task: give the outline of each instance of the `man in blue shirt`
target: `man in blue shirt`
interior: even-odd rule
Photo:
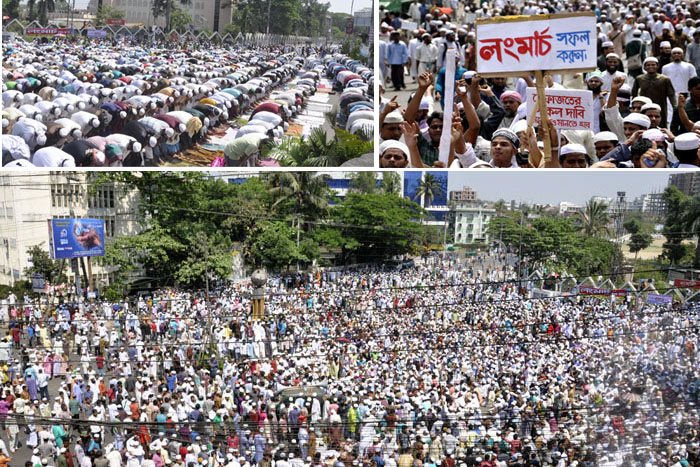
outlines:
[[[404,67],[407,63],[410,67],[410,60],[406,44],[400,41],[400,35],[398,31],[392,31],[391,36],[391,43],[388,45],[386,55],[387,63],[391,68],[391,77],[395,90],[405,89],[404,78]]]
[[[446,70],[444,66],[439,70],[435,88],[435,99],[438,99],[440,102],[442,107],[444,108],[444,93],[446,86],[445,80]],[[463,75],[468,71],[463,67],[459,66],[459,62],[460,58],[459,55],[455,55],[456,65],[455,74],[454,78],[455,82],[455,87],[457,86],[456,82],[462,79]]]

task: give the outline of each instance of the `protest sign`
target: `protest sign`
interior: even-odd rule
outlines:
[[[415,22],[404,20],[402,20],[401,25],[401,29],[405,31],[410,31],[417,30],[419,25]]]
[[[512,16],[478,19],[476,23],[477,51],[477,71],[484,76],[512,76],[537,70],[544,71],[588,71],[596,68],[597,55],[596,50],[597,39],[596,26],[596,18],[594,13],[567,13],[565,14],[518,16]]]
[[[585,90],[575,90],[547,88],[545,91],[545,101],[548,115],[551,123],[555,129],[580,130],[592,130],[594,117],[593,102],[593,96],[591,91]],[[538,105],[537,96],[537,89],[528,86],[526,94],[527,113],[530,114],[533,107]],[[541,115],[534,116],[534,126],[540,125]]]

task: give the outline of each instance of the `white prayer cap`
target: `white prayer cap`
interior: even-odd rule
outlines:
[[[661,107],[657,104],[653,103],[647,103],[642,106],[641,111],[643,113],[647,111],[648,110],[654,110],[661,111]]]
[[[630,123],[645,128],[649,128],[650,124],[650,120],[647,116],[640,113],[631,113],[623,119],[623,123]]]
[[[593,142],[594,144],[598,142],[605,141],[613,141],[618,142],[619,140],[618,136],[614,133],[609,131],[604,131],[596,134],[593,138]]]
[[[684,151],[689,150],[697,150],[700,145],[700,140],[697,134],[693,132],[689,132],[680,135],[676,137],[674,141],[674,145],[675,149]]]
[[[645,131],[642,135],[642,139],[647,139],[653,141],[659,141],[657,142],[665,141],[665,135],[659,129],[653,128],[655,129],[649,129]]]

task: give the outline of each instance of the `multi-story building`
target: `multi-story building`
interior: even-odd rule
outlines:
[[[30,266],[29,249],[37,245],[49,253],[49,220],[60,218],[93,218],[105,220],[105,244],[118,237],[136,234],[139,229],[137,221],[138,194],[124,185],[107,184],[90,194],[87,173],[56,173],[26,174],[14,173],[0,174],[0,283],[11,285],[16,281],[24,279],[24,269]],[[95,289],[109,284],[109,271],[99,265],[99,261],[92,261],[92,282]],[[65,271],[70,283],[75,282],[74,272],[68,266]]]
[[[454,223],[454,244],[460,244],[489,243],[488,226],[491,218],[495,216],[495,209],[485,207],[479,204],[472,202],[460,202],[453,205]]]
[[[663,193],[652,193],[638,196],[634,200],[629,207],[632,210],[643,213],[662,217],[666,215],[668,206],[666,201],[663,197]]]
[[[449,198],[451,202],[472,202],[477,200],[477,193],[468,186],[464,186],[461,191],[451,191]]]
[[[559,203],[559,214],[561,215],[574,213],[583,209],[583,205],[573,203],[564,201]]]
[[[669,185],[675,185],[680,191],[689,196],[696,196],[700,195],[700,171],[695,171],[691,172],[686,172],[671,174],[669,180]]]
[[[226,0],[194,0],[185,5],[175,2],[178,7],[188,12],[192,20],[191,26],[194,31],[206,30],[223,33],[224,29],[232,21],[233,7],[233,2]],[[130,24],[142,24],[146,27],[159,26],[166,34],[165,16],[154,18],[152,12],[152,0],[103,0],[103,4],[125,13],[125,23]],[[91,0],[90,5],[91,11],[97,11],[97,0]]]

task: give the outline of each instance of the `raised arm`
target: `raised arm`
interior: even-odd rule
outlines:
[[[413,98],[407,106],[404,118],[406,122],[413,123],[415,116],[419,110],[420,102],[433,81],[433,76],[428,70],[418,77],[418,88]]]

